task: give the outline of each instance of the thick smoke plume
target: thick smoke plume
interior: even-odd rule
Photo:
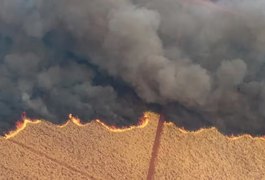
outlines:
[[[152,110],[164,113],[168,119],[188,129],[194,129],[207,126],[215,126],[223,132],[228,134],[247,133],[258,135],[265,133],[265,21],[265,0],[222,0],[211,2],[195,0],[53,0],[0,0],[0,124],[2,132],[13,126],[23,111],[31,118],[43,118],[58,123],[64,121],[70,112],[84,120],[99,118],[106,121],[110,124],[126,125],[135,123],[144,111]]]

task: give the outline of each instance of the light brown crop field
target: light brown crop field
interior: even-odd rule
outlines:
[[[120,179],[146,179],[149,167],[158,121],[157,117],[153,116],[146,122],[145,126],[133,127],[123,131],[114,131],[96,120],[81,127],[76,125],[73,121],[69,121],[65,126],[59,127],[48,122],[44,121],[33,124],[29,123],[25,128],[14,136],[9,138],[0,138],[0,179]],[[234,138],[224,136],[215,129],[208,129],[195,132],[187,132],[178,128],[172,124],[164,123],[162,133],[160,139],[160,144],[155,163],[154,179],[265,179],[265,140],[262,138],[253,138],[249,136],[245,136]]]

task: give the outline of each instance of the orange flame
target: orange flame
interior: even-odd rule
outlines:
[[[233,141],[238,140],[245,138],[256,140],[265,140],[265,136],[253,136],[249,134],[241,134],[239,135],[224,135],[226,139]],[[196,135],[202,133],[206,133],[210,131],[216,131],[220,133],[220,131],[216,128],[215,127],[203,128],[193,131],[187,130],[186,129],[182,127],[179,127],[177,128],[181,133],[186,134],[191,134],[191,133]],[[166,122],[165,125],[168,126],[177,126],[174,123],[170,122]]]
[[[79,118],[75,117],[71,114],[69,114],[68,118],[69,116],[69,120],[65,123],[63,125],[59,125],[60,128],[64,128],[65,127],[71,122],[76,125],[80,127],[84,126],[87,124],[82,124]]]
[[[30,124],[37,124],[41,122],[41,120],[32,120],[25,117],[24,116],[20,122],[19,120],[16,124],[16,126],[15,130],[11,131],[4,135],[4,138],[7,139],[11,138],[15,136],[21,132],[23,130]]]
[[[96,122],[100,124],[107,129],[112,132],[123,132],[131,130],[137,128],[144,128],[148,124],[150,117],[150,113],[146,112],[137,125],[123,128],[118,128],[114,126],[109,126],[101,121],[100,120],[96,120]],[[16,124],[16,128],[13,130],[5,134],[4,137],[5,139],[9,139],[15,136],[25,129],[28,125],[33,124],[37,124],[42,122],[42,120],[32,120],[26,117],[24,113],[22,116],[22,120],[17,122]],[[63,125],[59,125],[60,128],[64,128],[65,127],[71,122],[76,125],[80,127],[86,126],[86,124],[83,124],[79,118],[77,117],[75,117],[71,114],[69,114],[69,120],[65,123]]]
[[[147,114],[144,114],[144,115],[141,119],[137,125],[135,125],[127,127],[122,128],[118,128],[114,126],[110,126],[106,124],[99,120],[96,120],[96,122],[97,122],[107,129],[112,132],[120,133],[121,132],[129,131],[133,129],[139,129],[143,128],[147,126],[149,122],[149,118]]]
[[[110,126],[106,124],[100,120],[95,121],[104,127],[111,132],[115,132],[117,133],[129,131],[135,129],[141,129],[147,126],[151,118],[152,119],[158,119],[158,115],[154,113],[149,112],[145,112],[143,116],[137,125],[130,126],[128,127],[118,128],[114,126]],[[38,124],[42,122],[42,120],[38,120],[30,119],[23,115],[22,120],[17,122],[16,124],[16,128],[13,130],[5,134],[4,137],[5,139],[9,139],[17,135],[22,131],[29,125]],[[79,118],[75,117],[71,114],[69,114],[69,120],[64,124],[59,126],[60,128],[64,128],[65,127],[71,122],[76,125],[80,127],[87,126],[81,122]],[[177,128],[180,132],[185,134],[190,133],[196,134],[203,133],[207,133],[207,131],[215,130],[219,132],[216,128],[212,127],[213,128],[202,128],[198,130],[194,131],[190,131],[183,128]],[[224,136],[230,140],[238,140],[242,138],[260,139],[265,140],[265,136],[255,137],[251,135],[247,134],[241,134],[243,135],[233,136],[235,135],[229,136]],[[176,126],[174,123],[170,122],[166,122],[165,125],[168,126]]]

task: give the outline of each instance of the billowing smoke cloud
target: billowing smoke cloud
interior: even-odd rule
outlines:
[[[264,80],[265,50],[265,1],[259,0],[222,0],[211,2],[196,0],[130,0],[74,0],[0,0],[0,124],[2,132],[11,127],[20,116],[22,112],[26,112],[29,117],[44,118],[56,123],[60,123],[65,120],[70,112],[84,120],[99,118],[110,124],[121,125],[134,124],[145,110],[154,110],[164,113],[168,119],[188,129],[194,129],[206,126],[214,126],[226,133],[250,133],[256,135],[265,134],[265,85]]]

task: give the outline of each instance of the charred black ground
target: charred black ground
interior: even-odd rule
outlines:
[[[254,135],[265,135],[265,68],[265,31],[265,1],[257,0],[224,0],[208,1],[192,0],[188,1],[180,0],[85,0],[0,0],[0,130],[2,134],[13,127],[24,111],[28,117],[46,119],[58,124],[66,120],[69,113],[77,116],[84,120],[100,119],[109,124],[121,126],[135,124],[145,111],[152,111],[165,114],[167,120],[174,122],[178,125],[190,130],[213,126],[225,134],[235,134],[248,133]]]

